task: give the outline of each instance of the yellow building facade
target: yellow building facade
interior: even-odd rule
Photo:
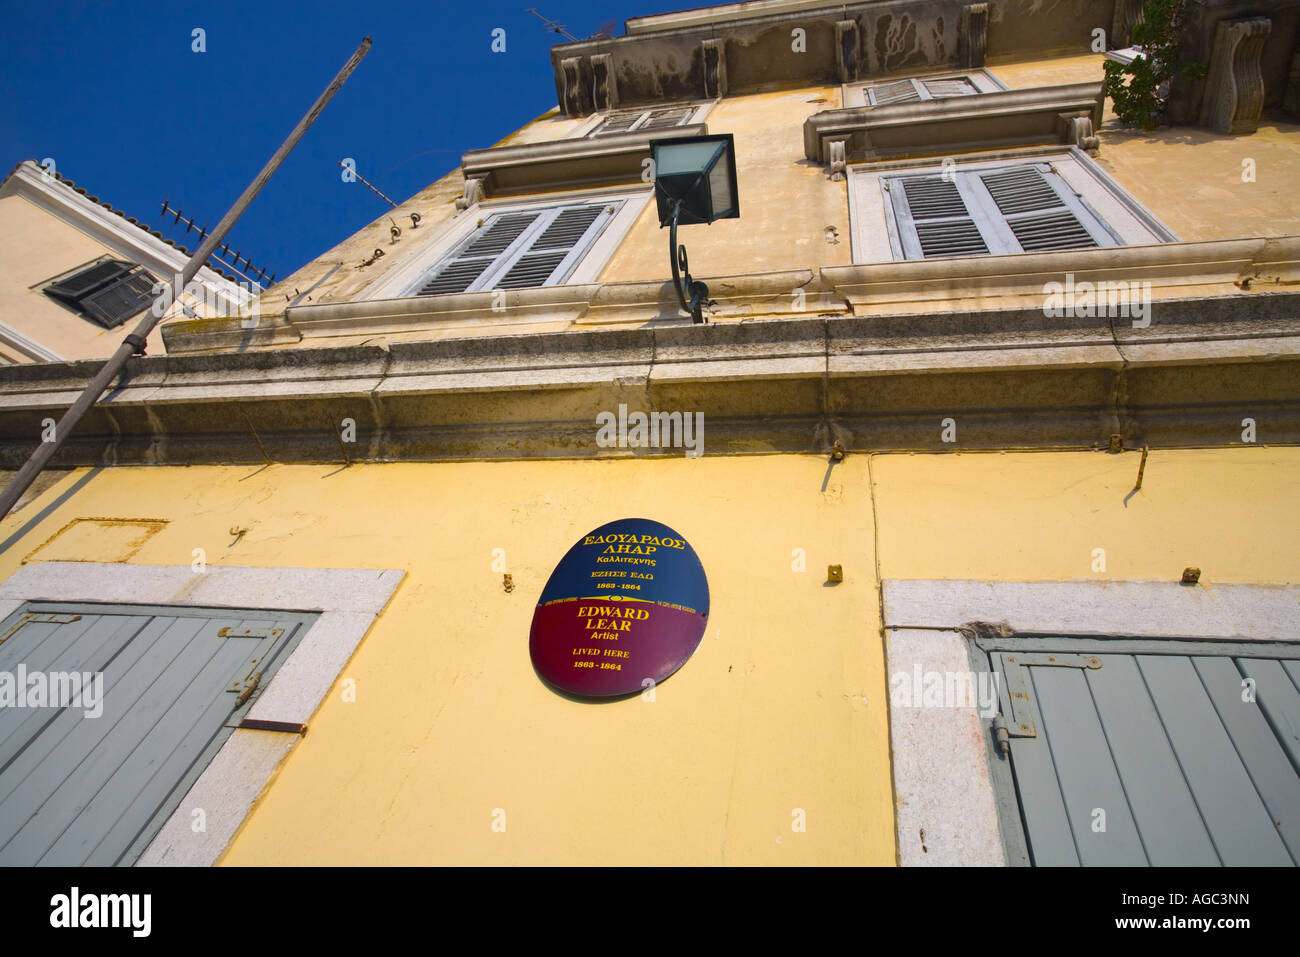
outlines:
[[[1293,731],[1278,730],[1294,711],[1300,596],[1300,414],[1299,129],[1278,64],[1295,54],[1296,8],[1279,5],[1265,38],[1234,61],[1264,77],[1260,104],[1227,104],[1234,133],[1184,123],[1144,132],[1121,126],[1100,91],[1108,49],[1095,53],[1092,29],[1128,28],[1113,5],[889,3],[823,8],[800,0],[726,6],[628,21],[626,36],[554,48],[557,107],[393,210],[419,222],[393,238],[386,215],[265,293],[255,328],[238,317],[168,321],[165,356],[138,359],[59,455],[60,470],[0,525],[0,602],[8,615],[138,606],[318,615],[235,709],[238,719],[151,822],[134,864],[974,864],[1295,862]],[[538,596],[569,547],[603,524],[627,517],[665,523],[696,550],[708,581],[711,608],[699,648],[666,682],[610,701],[558,694],[533,668],[527,642]],[[678,233],[713,301],[697,325],[678,306],[653,193],[652,140],[723,132],[733,136],[741,216]],[[82,369],[52,364],[0,374],[6,464],[16,467],[76,391]],[[1159,776],[1214,707],[1246,779],[1275,782],[1252,793],[1273,826],[1215,818],[1233,787]],[[600,437],[601,415],[703,414],[697,439],[672,430],[656,447]],[[1163,832],[1140,795],[1202,810],[1203,833]],[[1219,668],[1261,690],[1257,711],[1225,713]],[[1204,678],[1205,709],[1173,710],[1185,667]],[[1215,72],[1174,105],[1219,103]],[[1201,29],[1212,53],[1218,25],[1251,18],[1223,6]],[[1127,713],[1122,683],[1140,673],[1151,697]],[[1046,794],[1044,766],[1063,783]]]

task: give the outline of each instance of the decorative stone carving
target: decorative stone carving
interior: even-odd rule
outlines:
[[[612,54],[600,54],[590,57],[592,73],[593,107],[595,111],[600,112],[615,108],[618,104],[617,81],[613,71]]]
[[[463,195],[455,200],[455,207],[459,212],[467,209],[484,198],[484,179],[480,177],[470,177],[465,180]]]
[[[1263,106],[1264,92],[1260,61],[1265,41],[1271,28],[1271,20],[1261,17],[1235,21],[1221,21],[1217,26],[1204,99],[1198,123],[1222,134],[1236,135],[1253,133],[1257,129]]]
[[[860,58],[860,39],[859,26],[856,20],[845,20],[836,22],[837,52],[841,83],[853,82],[858,79]]]
[[[1107,40],[1107,49],[1123,49],[1132,45],[1132,29],[1143,19],[1144,0],[1115,0],[1114,12],[1112,22],[1111,33]]]
[[[724,96],[727,89],[724,39],[719,38],[703,40],[701,44],[703,64],[703,97],[709,99]]]
[[[1091,116],[1082,114],[1061,114],[1062,142],[1074,145],[1095,155],[1099,149],[1100,143],[1099,137],[1094,134],[1093,120]]]
[[[571,116],[581,116],[590,111],[585,108],[585,93],[582,81],[582,58],[578,57],[561,59],[560,64],[563,76],[563,104],[566,115]]]
[[[841,181],[845,179],[847,166],[846,161],[846,139],[829,140],[826,145],[830,172],[830,178],[834,181]]]
[[[981,67],[985,64],[987,40],[988,5],[984,3],[977,3],[964,6],[960,17],[958,41],[960,65],[964,67]]]

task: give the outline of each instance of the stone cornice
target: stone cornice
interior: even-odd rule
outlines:
[[[1085,136],[1101,124],[1102,104],[1101,83],[1081,83],[878,106],[855,107],[824,111],[809,117],[804,124],[805,157],[824,164],[832,163],[830,143],[844,143],[845,160],[919,156],[1004,147],[1053,143],[1078,144],[1080,137],[1071,119],[1079,116],[1090,121]]]
[[[949,306],[961,309],[995,300],[1002,307],[1042,305],[1045,284],[1072,274],[1077,282],[1151,283],[1151,295],[1157,299],[1226,294],[1241,288],[1264,288],[1300,284],[1300,235],[1276,237],[1157,244],[1051,252],[822,267],[821,281],[852,306],[855,313],[882,312],[922,312]]]
[[[560,44],[550,52],[558,100],[565,115],[585,115],[610,103],[633,106],[772,89],[839,83],[900,73],[982,66],[986,57],[1037,57],[1088,49],[1094,27],[1111,24],[1114,1],[1044,5],[1036,0],[1000,0],[990,3],[967,3],[960,0],[862,0],[847,4],[767,3],[729,5],[719,10],[690,11],[629,21],[628,35]],[[795,30],[804,31],[796,43]]]
[[[507,196],[641,182],[645,167],[642,163],[651,156],[650,144],[652,139],[674,136],[707,135],[707,124],[696,123],[650,132],[636,132],[597,137],[575,138],[516,146],[509,146],[470,151],[462,157],[462,167],[466,180],[479,179],[484,197]]]
[[[1225,446],[1238,443],[1243,416],[1257,420],[1261,443],[1300,442],[1300,293],[1240,293],[1235,296],[1161,301],[1148,329],[1115,319],[1047,316],[1041,307],[926,315],[844,316],[440,340],[392,345],[137,358],[69,441],[53,465],[262,462],[262,447],[274,462],[344,462],[337,431],[348,418],[355,424],[356,442],[346,448],[350,461],[403,461],[681,453],[608,449],[596,445],[595,415],[619,408],[704,413],[706,454],[825,450],[836,439],[850,449],[1105,448],[1116,433],[1130,446]],[[38,442],[44,421],[67,407],[98,365],[88,362],[0,368],[0,463],[15,468]],[[940,421],[950,416],[958,422],[958,444],[942,443]]]

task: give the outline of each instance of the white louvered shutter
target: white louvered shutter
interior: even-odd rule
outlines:
[[[1029,164],[1012,167],[956,173],[946,179],[941,175],[891,177],[884,182],[894,216],[898,243],[905,259],[954,257],[1085,248],[1119,244],[1106,227],[1059,176],[1044,165]]]
[[[606,118],[589,134],[593,136],[629,132],[642,117],[640,113],[614,114]]]
[[[927,93],[933,98],[943,98],[974,94],[978,92],[974,84],[966,77],[949,78],[921,81]]]
[[[869,104],[881,106],[904,102],[917,101],[923,99],[922,92],[911,79],[906,79],[867,88],[867,99]]]
[[[502,288],[529,288],[564,283],[621,204],[586,203],[535,210],[495,214],[454,252],[446,257],[416,285],[412,295],[435,295]]]
[[[659,109],[651,111],[645,122],[640,125],[638,129],[645,130],[660,129],[676,127],[685,123],[694,112],[694,108],[688,107],[686,108],[671,108]]]

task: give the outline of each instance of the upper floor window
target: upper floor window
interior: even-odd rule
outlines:
[[[844,93],[844,107],[867,106],[879,106],[1004,91],[1007,87],[985,70],[977,70],[959,74],[947,74],[923,77],[905,78],[890,81],[852,84],[846,87]]]
[[[106,328],[114,328],[149,307],[153,301],[152,289],[157,281],[150,273],[130,262],[108,259],[79,270],[46,286],[43,292]]]
[[[621,200],[599,200],[491,213],[480,225],[426,271],[404,295],[434,295],[500,289],[529,288],[563,284],[625,203]]]
[[[1176,236],[1079,149],[1034,148],[1028,157],[1019,151],[964,158],[961,162],[907,161],[849,166],[849,198],[854,262],[862,263],[1044,252],[1177,241]]]
[[[883,180],[893,218],[893,233],[906,259],[913,259],[1071,249],[1118,245],[1116,237],[1047,164],[1023,164],[976,171],[888,177]]]
[[[690,121],[696,112],[696,108],[692,106],[684,106],[615,113],[604,118],[587,136],[598,136],[639,131],[663,129],[684,125]]]

